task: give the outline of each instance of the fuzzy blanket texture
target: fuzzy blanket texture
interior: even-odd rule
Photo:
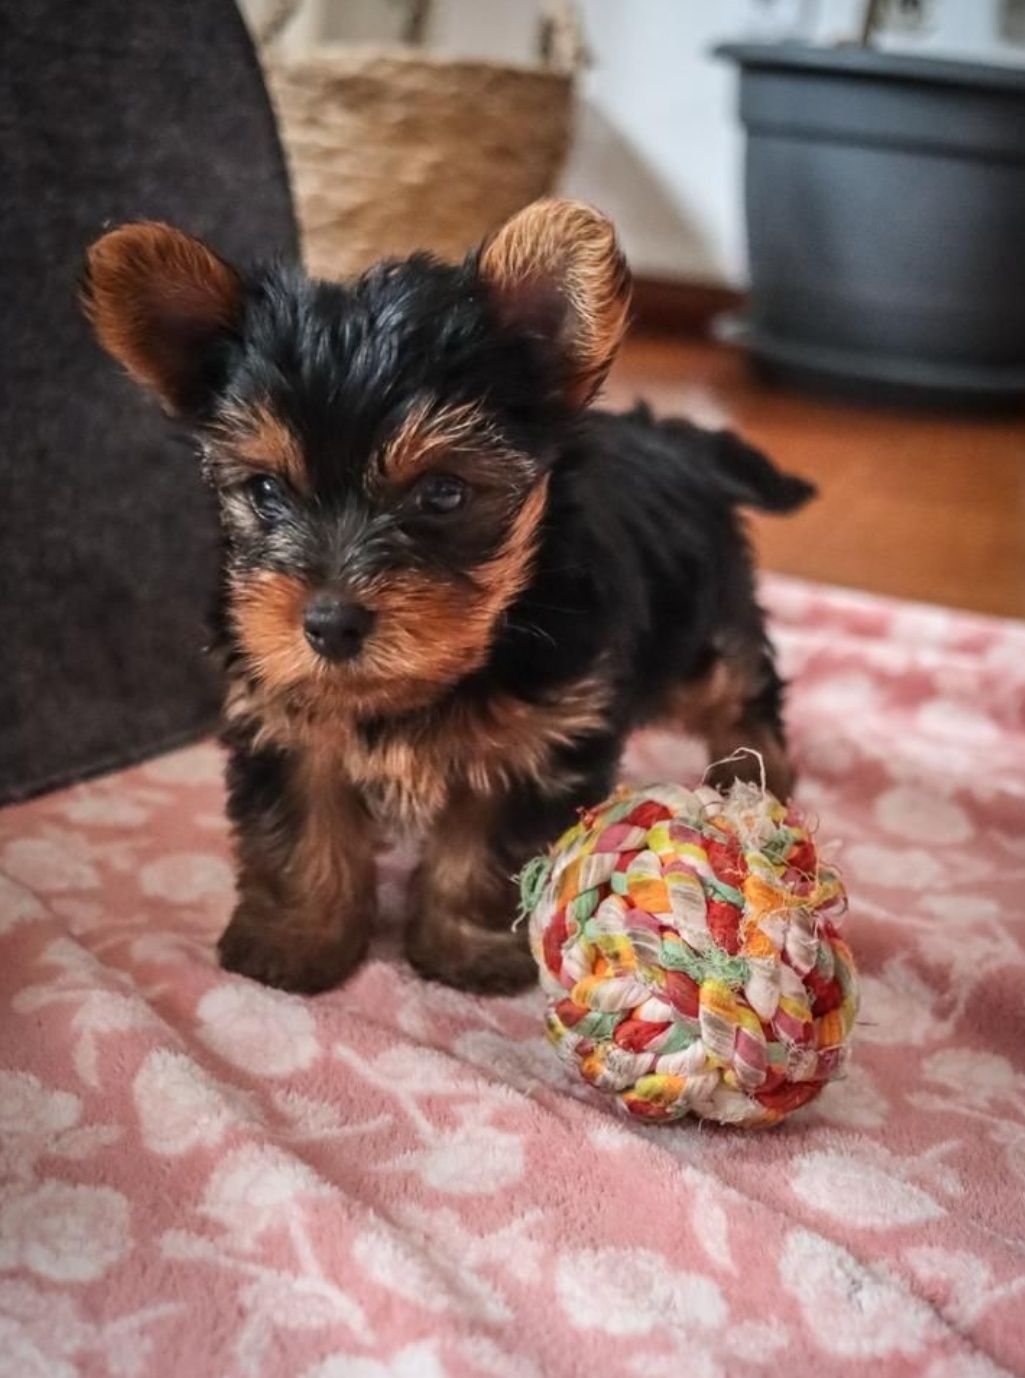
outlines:
[[[656,1378],[826,1374],[987,1378],[1025,1367],[1025,627],[771,579],[764,588],[792,690],[790,716],[804,806],[818,815],[853,895],[845,930],[861,965],[864,995],[850,1076],[778,1128],[762,1132],[632,1124],[570,1074],[543,1040],[541,994],[485,1001],[420,982],[397,955],[402,859],[385,866],[382,895],[389,915],[368,962],[345,987],[315,1000],[287,996],[218,971],[212,951],[233,893],[217,748],[206,743],[0,813],[0,1377],[20,1378],[558,1378],[595,1373]],[[688,743],[648,733],[631,750],[632,779],[693,778],[699,760]]]

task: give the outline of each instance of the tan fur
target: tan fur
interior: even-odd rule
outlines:
[[[547,497],[547,477],[529,493],[496,556],[472,572],[471,582],[432,579],[416,572],[393,575],[369,587],[364,601],[378,612],[382,635],[368,643],[365,659],[367,677],[390,683],[400,682],[403,676],[435,687],[450,684],[485,663],[497,617],[512,603],[528,581],[540,520]]]
[[[424,843],[423,860],[412,887],[405,947],[411,963],[424,975],[457,986],[469,985],[475,990],[495,993],[516,991],[536,980],[536,970],[527,945],[525,930],[518,933],[509,930],[515,906],[515,890],[511,877],[500,868],[494,856],[495,817],[492,803],[467,790],[455,790]]]
[[[713,784],[727,784],[734,778],[761,780],[761,765],[753,756],[726,764],[718,764],[744,748],[758,752],[762,759],[769,788],[780,798],[786,799],[793,789],[793,773],[783,741],[767,726],[753,717],[747,708],[762,689],[756,670],[744,661],[723,656],[716,662],[705,677],[690,684],[677,686],[665,700],[659,717],[670,725],[702,737],[707,743],[711,763],[709,778]]]
[[[297,788],[301,790],[308,809],[308,822],[291,862],[290,879],[298,895],[320,907],[323,914],[355,915],[368,928],[376,907],[376,876],[375,855],[378,845],[375,826],[363,800],[329,754],[304,753],[297,768]]]
[[[514,316],[518,310],[530,310],[531,296],[539,290],[556,289],[565,299],[567,310],[560,339],[567,356],[566,388],[571,402],[580,406],[590,401],[603,382],[619,348],[626,325],[630,299],[630,276],[611,222],[594,208],[577,202],[549,199],[535,202],[508,220],[482,249],[479,269]]]
[[[250,407],[232,407],[221,412],[211,430],[211,440],[221,454],[237,464],[278,475],[299,492],[307,492],[309,484],[302,448],[297,438],[281,418],[263,404]]]
[[[330,701],[332,712],[320,714],[299,711],[241,679],[233,681],[224,710],[228,723],[254,727],[257,744],[290,747],[332,760],[368,795],[376,811],[391,823],[420,824],[438,816],[455,786],[465,787],[481,798],[499,792],[517,780],[532,781],[546,792],[559,792],[572,782],[552,769],[552,756],[562,746],[603,727],[612,689],[600,678],[587,678],[562,688],[556,700],[531,703],[502,694],[481,702],[456,701],[404,717],[400,726],[369,747],[355,729],[355,712],[340,693]]]
[[[238,274],[199,241],[170,226],[156,222],[141,222],[116,228],[95,242],[87,252],[87,276],[82,303],[102,347],[124,366],[135,380],[155,391],[170,410],[178,411],[187,404],[195,351],[201,342],[235,323],[241,307],[243,288]]]
[[[282,988],[312,992],[335,985],[357,965],[365,952],[376,908],[375,832],[366,807],[338,765],[335,755],[306,752],[298,758],[289,783],[288,808],[300,822],[296,835],[284,820],[278,832],[266,828],[245,832],[238,838],[238,905],[218,946],[225,967]]]
[[[369,792],[386,816],[415,822],[438,817],[455,788],[465,788],[480,800],[499,793],[517,780],[534,782],[545,794],[565,790],[572,782],[552,768],[553,753],[579,736],[602,728],[609,699],[608,686],[592,678],[564,687],[556,701],[531,703],[501,695],[481,703],[454,703],[445,710],[409,720],[402,731],[389,735],[371,749],[356,742],[346,759],[354,781]]]
[[[749,675],[740,663],[719,658],[705,676],[699,680],[675,686],[665,699],[660,715],[671,722],[683,725],[690,732],[708,739],[726,735],[741,722],[746,702],[753,688]]]
[[[319,680],[325,668],[305,639],[302,628],[305,605],[312,591],[308,584],[298,576],[265,570],[259,570],[248,574],[233,576],[230,586],[229,611],[252,673],[270,689],[286,689],[309,679]]]
[[[399,429],[384,448],[379,461],[380,472],[387,480],[398,483],[407,482],[429,468],[439,459],[471,449],[479,449],[482,443],[492,448],[498,443],[479,407],[471,404],[433,408],[425,403],[412,409],[405,417]]]

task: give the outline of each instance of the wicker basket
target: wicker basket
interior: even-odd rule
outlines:
[[[428,248],[446,259],[456,259],[516,209],[551,190],[567,150],[571,123],[572,76],[565,72],[443,58],[406,48],[382,49],[341,45],[320,47],[308,56],[288,57],[273,50],[264,52],[264,63],[288,158],[309,272],[330,278],[350,276],[378,258]]]

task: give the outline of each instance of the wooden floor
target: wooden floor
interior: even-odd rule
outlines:
[[[731,426],[768,452],[780,464],[814,480],[821,498],[795,518],[753,518],[752,526],[762,565],[768,569],[904,597],[1025,618],[1025,422],[1021,418],[988,420],[920,416],[828,403],[772,388],[752,378],[738,352],[709,343],[662,338],[633,339],[613,374],[607,400],[618,407],[644,395],[660,412],[682,414],[709,426]]]

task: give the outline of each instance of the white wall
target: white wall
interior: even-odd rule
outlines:
[[[745,273],[741,174],[742,138],[736,117],[736,72],[730,65],[710,58],[709,51],[717,41],[741,38],[802,38],[829,43],[856,35],[863,0],[576,0],[591,61],[581,77],[576,134],[561,190],[601,206],[616,220],[635,273],[708,282],[740,283]],[[428,45],[435,51],[507,61],[533,62],[542,0],[435,0]],[[1016,0],[926,0],[925,27],[909,32],[895,28],[881,37],[880,46],[966,59],[1024,62],[1025,50],[999,39],[1001,7]],[[295,46],[317,39],[394,38],[402,9],[394,0],[304,0],[287,40]],[[275,0],[240,0],[247,14],[260,13]]]
[[[648,0],[583,0],[582,10],[592,65],[582,79],[576,136],[563,181],[565,193],[600,204],[617,222],[635,273],[716,281],[735,280],[743,274],[744,254],[740,191],[742,139],[735,115],[735,72],[729,64],[709,58],[715,42],[744,32],[748,0],[721,0],[714,4]]]

